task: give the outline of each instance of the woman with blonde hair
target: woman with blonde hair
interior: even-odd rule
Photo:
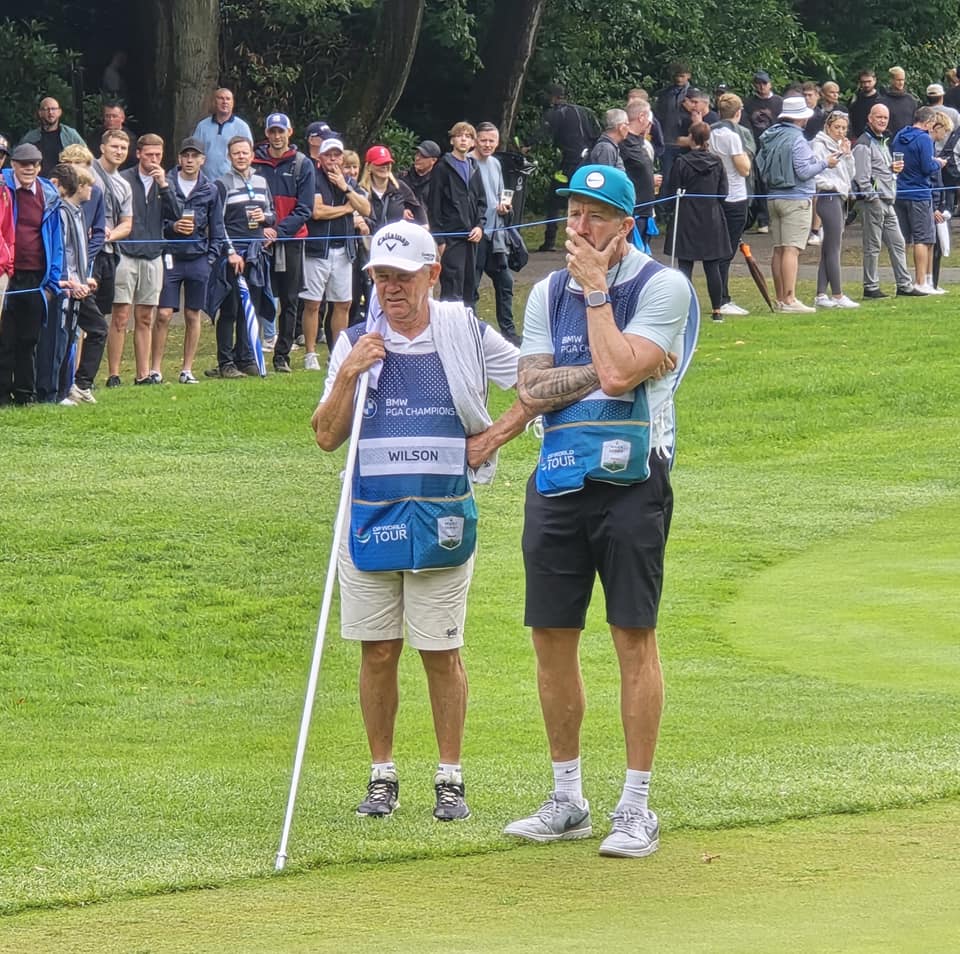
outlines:
[[[817,292],[814,303],[818,308],[858,308],[859,303],[850,299],[842,290],[841,249],[845,220],[845,209],[854,173],[854,162],[847,134],[849,118],[846,113],[836,110],[828,114],[823,128],[814,138],[811,144],[816,159],[825,159],[838,154],[839,160],[833,168],[827,167],[816,177],[816,209],[821,222],[823,234],[817,282]],[[828,294],[828,285],[832,293]]]
[[[363,172],[359,181],[360,186],[366,191],[371,205],[371,214],[368,221],[371,231],[375,232],[384,225],[404,219],[426,226],[427,220],[425,211],[409,186],[396,178],[393,172],[393,158],[389,149],[382,145],[374,145],[367,150]]]

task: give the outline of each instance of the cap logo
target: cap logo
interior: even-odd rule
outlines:
[[[409,241],[400,234],[393,232],[389,232],[380,237],[378,242],[378,246],[386,246],[389,251],[393,252],[399,244],[406,248],[410,245]]]
[[[587,175],[584,181],[587,186],[592,189],[599,189],[603,187],[605,183],[605,178],[603,174],[595,170]]]

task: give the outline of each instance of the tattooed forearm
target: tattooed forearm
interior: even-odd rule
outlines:
[[[599,387],[599,379],[592,364],[573,366],[554,367],[553,356],[544,354],[521,358],[519,364],[518,397],[528,412],[539,414],[565,407],[588,395]]]

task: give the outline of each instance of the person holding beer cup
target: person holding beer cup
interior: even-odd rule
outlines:
[[[167,176],[173,193],[176,217],[164,221],[164,237],[170,241],[164,251],[164,280],[151,345],[151,375],[162,382],[162,363],[171,317],[180,307],[182,296],[185,322],[182,366],[178,378],[181,384],[198,384],[192,369],[201,331],[201,311],[204,307],[211,256],[215,257],[216,244],[222,240],[222,210],[216,185],[204,172],[206,146],[198,137],[188,137],[182,141],[178,156],[178,164]]]

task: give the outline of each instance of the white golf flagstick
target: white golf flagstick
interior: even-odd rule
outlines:
[[[356,463],[357,448],[370,377],[369,369],[361,375],[357,385],[354,411],[339,503],[334,529],[329,562],[300,728],[290,788],[281,838],[276,858],[275,871],[283,870],[287,857],[287,846],[295,808],[296,797],[313,709],[332,597],[343,525],[350,503],[352,479]]]

